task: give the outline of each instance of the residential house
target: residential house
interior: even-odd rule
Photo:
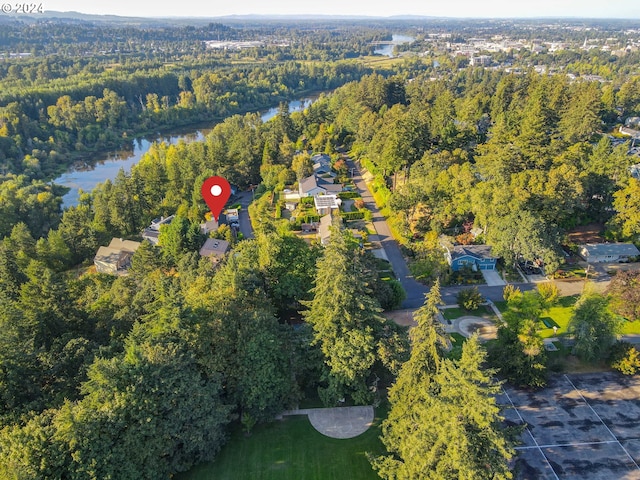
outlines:
[[[458,245],[451,248],[445,247],[446,252],[445,257],[448,263],[451,267],[452,271],[458,271],[466,266],[475,271],[482,270],[495,270],[497,261],[497,258],[491,255],[491,247],[487,245]]]
[[[158,245],[159,241],[159,233],[162,225],[169,225],[176,215],[172,215],[168,217],[160,217],[153,220],[152,221],[149,227],[145,228],[142,234],[143,239],[147,240],[154,245]]]
[[[331,181],[326,180],[314,174],[308,177],[301,179],[299,183],[299,193],[300,197],[305,197],[322,195],[333,194],[337,195],[339,193],[343,191],[343,184],[336,184]]]
[[[314,165],[316,164],[324,166],[329,166],[330,168],[331,163],[331,159],[329,155],[323,153],[321,154],[315,154],[311,157],[311,161]]]
[[[229,242],[225,241],[225,240],[209,238],[205,242],[201,249],[200,248],[199,254],[204,257],[209,257],[213,263],[218,263],[225,255],[229,251],[230,247]]]
[[[341,203],[341,199],[338,198],[337,195],[321,195],[314,197],[314,203],[316,210],[319,215],[326,215],[334,213],[339,211]]]
[[[130,265],[132,254],[140,247],[140,242],[125,240],[117,238],[113,238],[108,246],[101,246],[98,250],[94,260],[97,272],[115,275],[125,275]]]
[[[317,163],[313,165],[313,169],[315,174],[320,177],[329,178],[333,178],[337,176],[335,172],[333,172],[331,166],[327,165],[323,165],[319,163]]]
[[[620,126],[619,128],[619,132],[624,135],[629,136],[635,139],[640,139],[640,131],[631,128]]]
[[[209,233],[217,231],[221,225],[228,223],[228,219],[225,215],[221,213],[217,221],[213,218],[212,218],[204,223],[200,224],[201,231],[204,235],[208,235]]]
[[[589,263],[616,262],[624,262],[632,260],[636,257],[640,256],[640,252],[634,244],[630,243],[605,243],[601,244],[589,244],[581,245],[579,249],[580,256]]]
[[[301,230],[303,234],[306,234],[318,231],[320,223],[318,222],[312,222],[310,223],[302,223],[301,226]]]

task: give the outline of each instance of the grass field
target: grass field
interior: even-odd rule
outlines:
[[[578,296],[568,296],[566,297],[560,297],[557,305],[549,310],[543,317],[550,320],[553,325],[553,323],[558,326],[558,335],[562,335],[567,333],[567,327],[573,311],[573,307],[577,300]],[[546,328],[542,322],[540,324],[541,329],[539,332],[543,338],[547,338],[555,336],[554,332],[552,327]]]
[[[228,443],[213,462],[201,464],[185,474],[175,477],[179,480],[322,480],[330,479],[371,480],[379,478],[372,469],[366,456],[367,451],[377,456],[384,450],[379,439],[380,431],[379,426],[380,418],[375,418],[375,425],[363,434],[355,438],[343,440],[326,437],[315,430],[309,422],[306,416],[294,416],[255,428],[251,436],[247,437],[239,429],[233,433]],[[376,414],[385,414],[385,410],[378,408]]]
[[[446,320],[453,320],[463,316],[475,316],[490,319],[494,321],[498,320],[493,311],[485,306],[481,306],[477,310],[469,311],[463,308],[445,308],[441,309],[442,314]]]

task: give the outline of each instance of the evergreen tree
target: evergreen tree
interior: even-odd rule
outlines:
[[[387,479],[507,479],[512,477],[507,463],[514,453],[504,430],[495,397],[500,387],[492,380],[493,370],[483,371],[481,366],[486,356],[475,335],[463,345],[462,358],[457,362],[440,356],[435,369],[427,363],[423,364],[425,374],[413,377],[415,367],[402,369],[397,382],[390,392],[391,410],[387,419],[383,423],[383,442],[390,454],[373,459],[373,466],[381,477]],[[426,329],[430,330],[427,350],[437,351],[437,328],[432,324]],[[425,351],[414,343],[411,359],[406,364],[419,363],[418,357]]]
[[[386,320],[379,315],[380,307],[372,296],[358,246],[350,232],[335,229],[323,255],[319,260],[313,291],[314,299],[306,304],[311,308],[303,314],[314,330],[314,342],[320,346],[324,356],[327,369],[325,377],[328,386],[320,391],[325,404],[333,404],[349,393],[357,404],[370,402],[371,396],[367,381],[379,356],[377,350],[385,331]]]

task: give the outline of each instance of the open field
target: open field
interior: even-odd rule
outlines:
[[[233,433],[230,440],[213,462],[205,463],[175,478],[182,480],[315,480],[337,479],[372,480],[380,477],[372,470],[365,453],[381,454],[383,449],[380,439],[379,418],[375,419],[374,426],[362,435],[351,439],[343,440],[326,437],[314,429],[306,416],[291,416],[269,424],[256,427],[251,436],[247,437],[240,429]],[[377,414],[386,414],[385,409],[378,409]]]

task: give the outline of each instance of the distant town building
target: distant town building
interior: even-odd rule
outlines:
[[[475,66],[487,66],[491,64],[492,58],[491,56],[487,55],[478,55],[480,56],[475,56],[471,57],[470,61],[470,65]]]

